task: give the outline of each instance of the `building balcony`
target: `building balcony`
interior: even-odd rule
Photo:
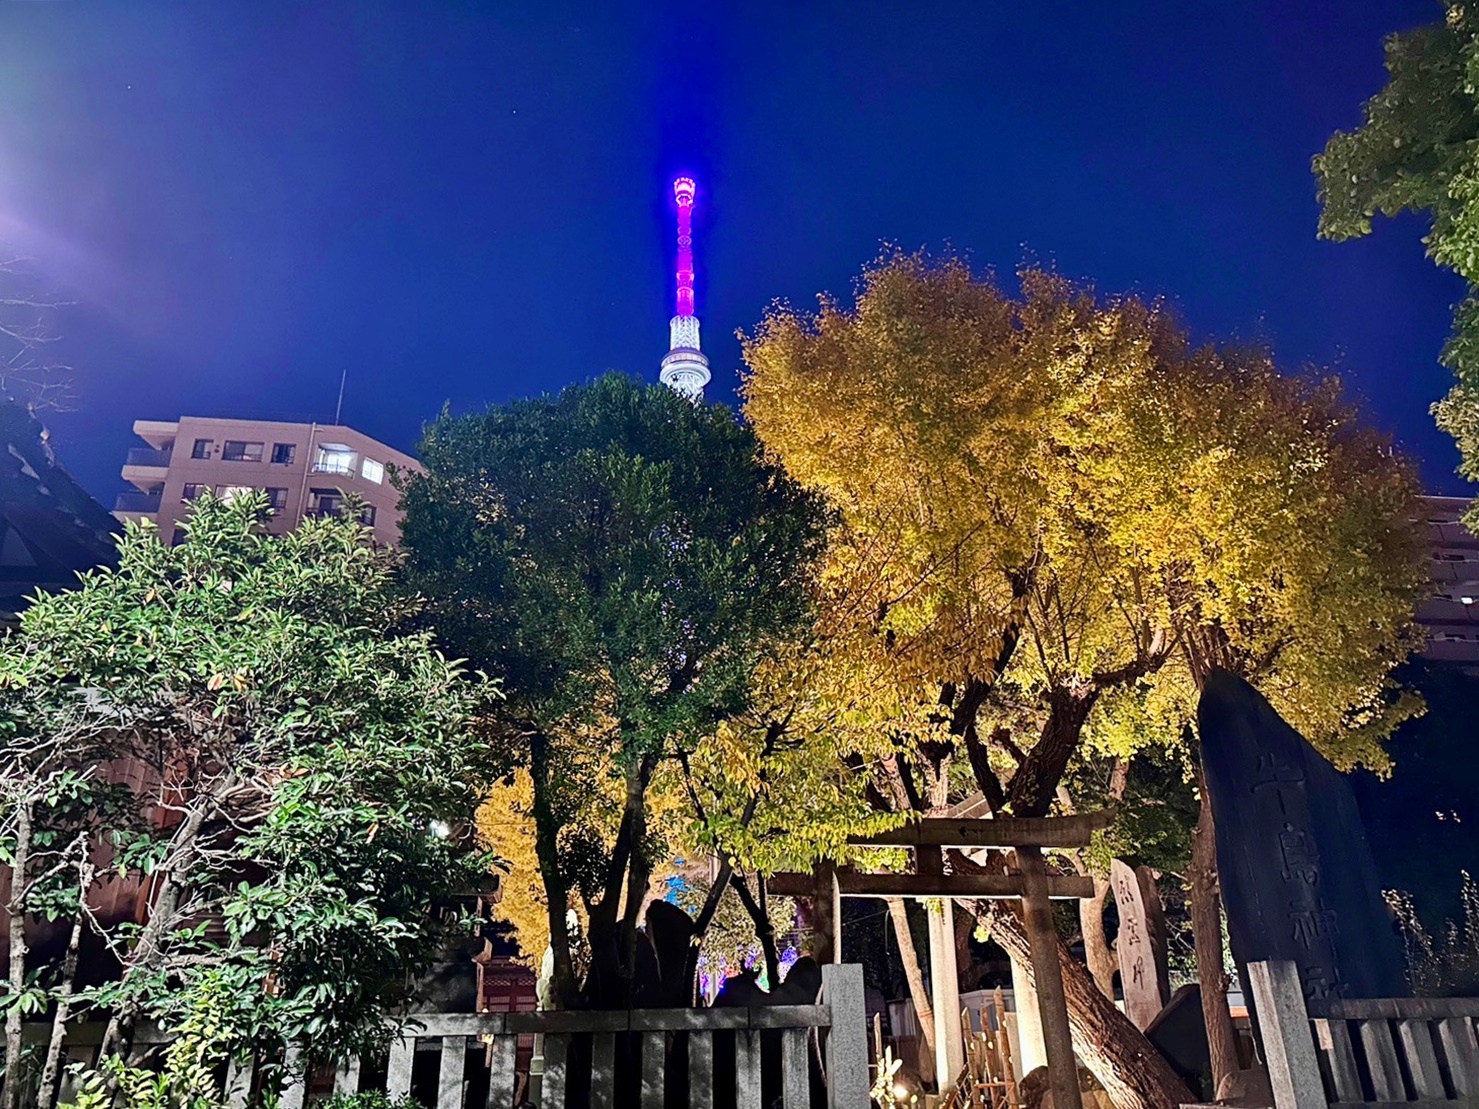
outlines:
[[[128,450],[125,462],[126,466],[153,467],[168,468],[172,455],[170,451],[147,448],[133,448]]]
[[[125,492],[117,495],[113,512],[121,514],[152,514],[158,512],[161,506],[161,495],[157,493]]]
[[[121,474],[122,479],[144,490],[161,485],[166,479],[171,457],[171,452],[148,448],[135,448],[128,451]]]

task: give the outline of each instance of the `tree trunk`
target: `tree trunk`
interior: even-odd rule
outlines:
[[[645,794],[656,764],[651,756],[633,762],[627,769],[623,815],[607,866],[600,899],[590,906],[588,935],[590,965],[582,993],[582,1002],[599,1009],[628,1008],[633,1002],[638,925],[652,869],[642,850],[647,828]]]
[[[906,902],[901,898],[887,898],[887,904],[899,947],[900,955],[923,1044],[923,1053],[933,1060],[935,1051],[934,1016],[929,989],[926,985],[909,926]]]
[[[9,933],[9,988],[12,995],[17,996],[24,992],[27,955],[25,932],[25,901],[31,841],[31,823],[35,802],[29,799],[18,809],[10,895],[7,905]],[[15,1109],[19,1107],[22,1039],[22,1009],[18,1004],[11,1007],[6,1018],[6,1034],[4,1104],[5,1109]]]
[[[1071,689],[1054,689],[1048,694],[1049,712],[1037,741],[1020,764],[1011,781],[1009,795],[1013,815],[1020,817],[1046,816],[1070,760],[1079,747],[1084,725],[1101,692],[1096,686]]]
[[[1167,1061],[1101,991],[1087,971],[1059,939],[1058,950],[1075,1052],[1104,1088],[1116,1109],[1177,1109],[1195,1099]],[[1029,944],[1023,922],[1012,908],[979,901],[993,937],[1025,970],[1029,978],[1033,975]]]
[[[1227,1000],[1229,978],[1224,968],[1220,898],[1218,886],[1214,816],[1206,789],[1205,779],[1199,767],[1198,776],[1201,800],[1199,817],[1192,836],[1192,859],[1188,877],[1194,947],[1215,1097],[1238,1070],[1235,1036]]]
[[[162,876],[158,894],[150,910],[148,921],[140,932],[136,945],[124,965],[120,977],[124,980],[137,969],[153,967],[166,937],[178,923],[176,919],[182,876],[188,876],[195,865],[198,835],[207,817],[218,811],[218,799],[235,785],[234,779],[228,778],[212,792],[199,799],[172,839],[168,865],[157,873]],[[99,1050],[99,1061],[112,1054],[123,1054],[124,1043],[138,1014],[138,1002],[131,1002],[126,1006],[114,1011],[107,1024]]]
[[[1110,882],[1096,877],[1094,881],[1094,894],[1092,898],[1079,901],[1080,928],[1084,943],[1085,957],[1090,974],[1105,996],[1112,1001],[1114,997],[1113,976],[1118,968],[1116,956],[1109,946],[1105,933],[1103,918],[1106,899],[1112,888]]]
[[[694,934],[688,950],[685,954],[684,977],[687,984],[686,996],[690,1005],[698,1004],[702,1000],[698,993],[698,965],[704,938],[713,920],[732,873],[732,868],[728,858],[720,858],[717,874],[698,916],[694,922]]]
[[[86,915],[85,901],[95,874],[95,867],[87,855],[87,847],[85,839],[80,847],[83,853],[78,872],[79,910],[73,922],[63,963],[61,977],[56,993],[56,1006],[44,1065],[37,1094],[38,1105],[46,1107],[55,1103],[60,1075],[60,1061],[77,969],[80,940]]]
[[[625,899],[621,925],[620,958],[620,973],[625,981],[628,1001],[631,997],[631,987],[635,974],[637,926],[648,889],[652,868],[643,850],[647,832],[645,793],[652,772],[650,760],[644,759],[628,774],[627,808],[631,815],[632,836],[625,888]]]
[[[567,921],[569,890],[565,880],[558,849],[558,825],[548,794],[549,763],[547,738],[536,735],[530,743],[530,765],[532,789],[532,814],[535,827],[535,848],[546,899],[551,951],[553,958],[552,992],[562,1008],[571,1008],[578,1004],[578,984],[575,976]]]
[[[963,926],[959,919],[953,920],[953,932],[955,940],[955,953],[957,972],[957,993],[971,992],[976,987],[980,978],[979,967],[975,960],[970,946],[975,917],[964,909],[959,909],[966,919]],[[958,903],[952,903],[952,915],[955,916]]]
[[[769,914],[766,884],[764,875],[757,875],[758,897],[752,894],[743,876],[736,873],[731,877],[731,883],[752,921],[758,941],[761,947],[769,988],[773,990],[780,985],[780,965],[774,925]]]

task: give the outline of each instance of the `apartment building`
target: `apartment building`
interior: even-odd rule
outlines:
[[[226,498],[248,490],[265,490],[274,510],[267,529],[277,534],[291,529],[308,516],[343,514],[351,497],[362,501],[361,520],[373,528],[376,540],[391,545],[399,540],[399,492],[390,481],[393,471],[420,470],[419,464],[411,457],[346,426],[191,417],[171,421],[136,420],[133,430],[148,446],[129,450],[121,477],[135,488],[118,496],[113,513],[121,520],[152,518],[168,541],[178,541],[192,500],[207,491]]]
[[[1416,619],[1427,635],[1427,643],[1422,653],[1430,660],[1459,666],[1468,671],[1479,673],[1479,539],[1462,524],[1461,518],[1471,502],[1465,497],[1430,496],[1422,498],[1423,518],[1418,522],[1426,529],[1430,546],[1433,595],[1418,608]]]

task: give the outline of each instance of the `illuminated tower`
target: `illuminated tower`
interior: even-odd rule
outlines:
[[[680,177],[674,181],[673,190],[678,209],[678,246],[676,276],[676,313],[670,322],[670,350],[661,362],[660,381],[695,401],[701,400],[704,388],[711,378],[707,360],[700,348],[699,321],[694,312],[694,272],[691,219],[696,190],[695,182],[690,178]]]

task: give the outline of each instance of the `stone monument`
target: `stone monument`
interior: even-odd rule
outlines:
[[[1155,881],[1146,868],[1132,868],[1120,859],[1114,859],[1111,864],[1110,880],[1116,901],[1119,923],[1116,946],[1126,1013],[1137,1028],[1144,1031],[1161,1011],[1169,997],[1169,984],[1164,937],[1164,923],[1153,887],[1147,891],[1145,883]]]
[[[1337,997],[1395,998],[1407,994],[1401,945],[1382,897],[1369,844],[1348,781],[1301,736],[1245,680],[1220,669],[1208,677],[1198,709],[1203,764],[1215,822],[1219,878],[1233,955],[1240,967],[1257,960],[1290,960],[1296,962],[1307,1001],[1314,1003]]]

